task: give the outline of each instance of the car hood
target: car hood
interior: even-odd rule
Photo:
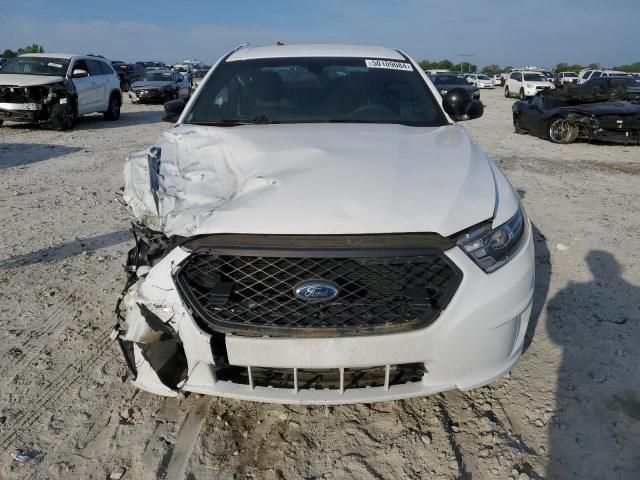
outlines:
[[[495,182],[490,162],[460,125],[429,128],[365,124],[241,125],[229,128],[182,125],[163,135],[157,146],[162,149],[159,161],[145,152],[128,157],[125,169],[125,200],[135,217],[150,228],[172,235],[189,236],[218,233],[291,234],[350,234],[416,232],[433,232],[448,236],[492,217],[496,200]]]
[[[25,87],[51,84],[64,81],[64,78],[60,76],[28,75],[18,74],[0,74],[0,85],[15,86]]]
[[[638,104],[626,101],[604,101],[606,102],[588,103],[577,105],[562,107],[565,111],[575,111],[592,115],[614,114],[623,115],[634,115],[632,114],[640,115],[640,105]]]
[[[165,86],[169,86],[173,83],[169,81],[137,81],[132,84],[132,88],[161,88]]]

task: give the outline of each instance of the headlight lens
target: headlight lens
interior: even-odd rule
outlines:
[[[518,250],[523,240],[526,223],[526,218],[520,206],[514,216],[502,225],[494,229],[487,226],[481,227],[465,232],[456,239],[456,243],[470,256],[473,261],[487,273],[494,272],[510,261]]]
[[[527,84],[526,87],[531,89],[535,87],[531,84]]]

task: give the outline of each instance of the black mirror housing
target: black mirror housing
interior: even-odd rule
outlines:
[[[170,122],[175,122],[178,120],[186,105],[186,101],[182,99],[177,99],[169,101],[164,104],[165,115],[163,117],[163,121]]]
[[[477,99],[473,99],[471,103],[470,107],[467,113],[468,119],[471,120],[479,118],[483,116],[484,110],[484,106],[481,101]]]
[[[450,90],[443,96],[443,102],[442,104],[445,111],[453,118],[457,120],[465,116],[471,106],[472,100],[471,94],[466,89],[457,87]]]

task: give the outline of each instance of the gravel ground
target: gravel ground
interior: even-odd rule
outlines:
[[[0,216],[4,230],[0,240],[0,369],[4,380],[0,386],[0,478],[117,478],[142,480],[172,476],[181,442],[180,428],[188,413],[205,403],[206,417],[186,467],[186,478],[467,479],[623,479],[640,478],[640,384],[638,340],[640,336],[639,193],[640,151],[638,147],[579,144],[561,146],[512,132],[509,101],[497,90],[481,92],[487,108],[483,118],[465,124],[471,134],[505,171],[520,194],[536,230],[537,263],[536,300],[525,353],[510,375],[484,388],[405,401],[338,407],[292,407],[203,398],[165,399],[135,390],[130,384],[117,345],[108,339],[115,321],[113,307],[123,285],[122,259],[132,243],[126,214],[114,199],[122,183],[123,157],[151,145],[169,125],[160,121],[162,107],[125,104],[121,120],[107,123],[98,114],[81,118],[72,132],[59,133],[43,128],[6,125],[0,129]]]

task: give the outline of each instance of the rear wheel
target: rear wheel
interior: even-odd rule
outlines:
[[[105,120],[113,121],[118,120],[120,116],[121,102],[120,98],[117,94],[113,93],[110,97],[107,111],[103,112]]]
[[[505,86],[504,93],[505,98],[509,98],[510,96],[509,88]]]
[[[578,137],[579,129],[577,126],[570,123],[565,119],[557,116],[549,121],[547,132],[548,139],[555,143],[562,144],[569,144],[575,141]]]
[[[61,103],[50,106],[50,121],[53,128],[58,131],[70,130],[73,126],[75,121],[75,114],[72,105],[68,103],[59,104]]]

